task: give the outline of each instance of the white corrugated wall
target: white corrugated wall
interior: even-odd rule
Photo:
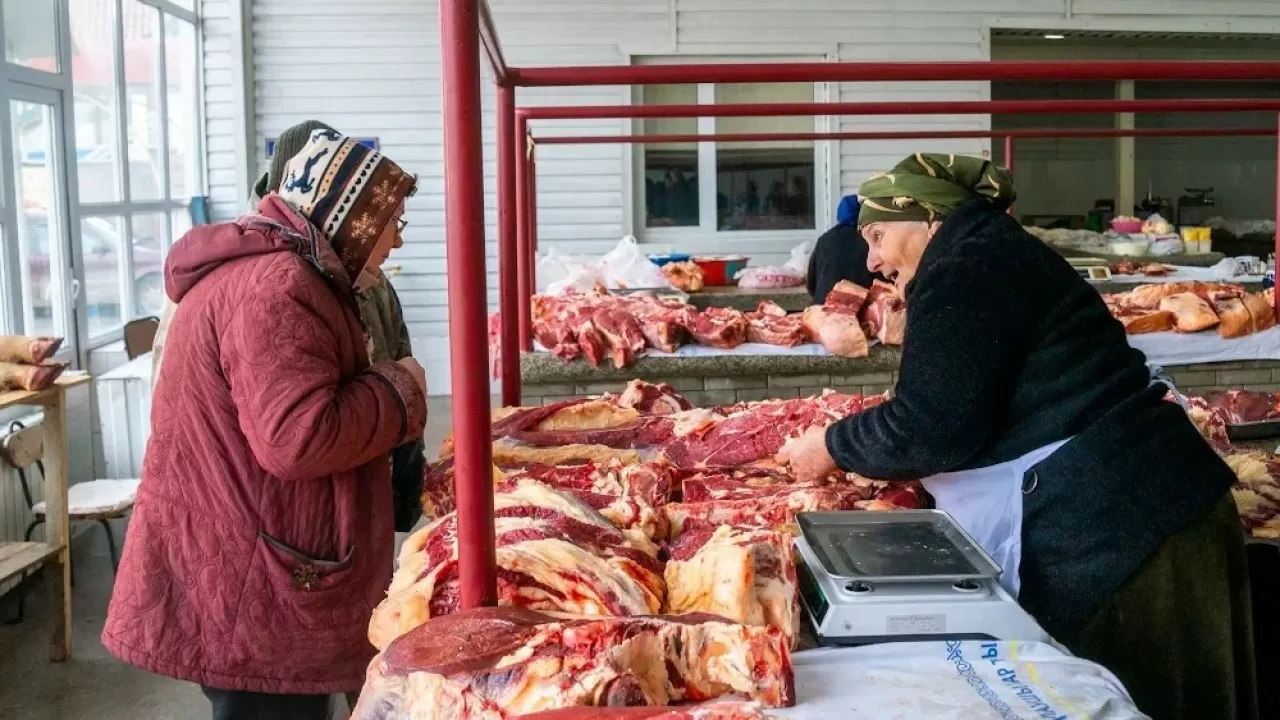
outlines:
[[[700,57],[770,58],[803,56],[847,60],[980,60],[990,57],[990,27],[1028,27],[1260,32],[1280,30],[1280,2],[1261,0],[1207,3],[1185,0],[792,0],[491,0],[506,56],[512,65],[619,64],[643,58]],[[261,158],[263,139],[302,119],[314,116],[352,135],[380,137],[384,152],[421,176],[420,193],[410,204],[406,247],[391,261],[403,268],[393,279],[404,303],[417,353],[426,359],[433,393],[448,393],[438,31],[434,0],[253,0],[249,2],[252,152]],[[539,214],[541,242],[567,252],[601,252],[629,230],[632,203],[629,149],[604,145],[543,147],[539,153]],[[238,0],[205,0],[210,182],[215,215],[224,217],[239,210],[234,153],[236,134],[247,130],[223,119],[235,113],[234,83],[222,74],[222,62],[233,63],[235,44],[222,39],[237,29],[229,19]],[[843,143],[823,164],[832,200],[910,151],[925,149],[980,153],[991,147],[986,141],[924,142]],[[842,100],[987,99],[988,83],[911,84],[863,83],[830,88],[826,97]],[[521,91],[519,104],[617,104],[631,101],[625,87]],[[496,301],[495,209],[492,115],[486,112],[489,300]],[[781,257],[798,239],[793,235],[745,242],[756,262]],[[617,133],[627,129],[622,121],[557,123],[538,133]],[[986,117],[931,117],[910,120],[913,128],[964,129],[987,127]],[[903,126],[903,117],[845,119],[836,126],[845,131]],[[695,248],[714,248],[717,241],[703,240]],[[487,111],[492,108],[492,92],[484,92]]]

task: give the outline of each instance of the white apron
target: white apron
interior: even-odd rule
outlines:
[[[1035,486],[1024,488],[1023,483],[1026,472],[1068,442],[1068,438],[1037,449],[1011,461],[977,469],[938,474],[921,480],[924,486],[934,498],[938,509],[946,511],[986,552],[1003,571],[999,582],[1016,599],[1020,587],[1019,574],[1022,544],[1023,493],[1033,491]]]
[[[923,479],[922,483],[935,499],[937,508],[945,511],[980,545],[1002,570],[1000,583],[1016,599],[1020,588],[1019,575],[1022,543],[1023,495],[1034,491],[1038,477],[1025,478],[1026,472],[1071,440],[1071,437],[1039,448],[1013,460],[978,469],[939,474]],[[1159,366],[1149,365],[1150,385],[1164,384],[1179,404],[1186,408],[1185,399]]]

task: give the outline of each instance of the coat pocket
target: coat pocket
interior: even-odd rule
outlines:
[[[311,557],[263,531],[257,532],[266,552],[266,570],[277,592],[291,590],[301,593],[322,595],[343,585],[350,575],[354,562],[355,546],[350,547],[340,560],[326,560]]]

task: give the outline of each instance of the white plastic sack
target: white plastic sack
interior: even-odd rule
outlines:
[[[796,653],[792,658],[796,680],[797,706],[768,712],[792,720],[828,720],[832,718],[928,718],[932,720],[1035,720],[1067,718],[1074,720],[1140,720],[1148,718],[1135,707],[1120,682],[1102,666],[1066,654],[1047,644],[1029,642],[938,641],[909,643],[887,643],[854,648],[824,649]]]
[[[1234,258],[1225,258],[1210,268],[1210,272],[1213,278],[1217,280],[1230,280],[1239,275],[1245,274],[1244,267]]]
[[[746,289],[756,289],[787,288],[802,285],[805,280],[805,273],[788,267],[764,266],[743,268],[734,275],[739,287]]]
[[[576,258],[560,254],[552,247],[545,255],[539,257],[536,268],[536,283],[538,293],[546,295],[560,295],[572,292],[585,293],[591,292],[604,284],[603,274],[597,263],[581,258]]]
[[[669,288],[670,284],[659,268],[640,250],[634,237],[628,236],[622,239],[616,247],[602,258],[601,266],[605,282],[610,289]]]
[[[798,272],[803,280],[807,274],[810,258],[816,243],[815,241],[808,241],[791,249],[790,258],[783,267]]]
[[[1179,254],[1183,253],[1185,248],[1184,242],[1179,236],[1156,237],[1149,246],[1148,254],[1152,256],[1165,256]]]

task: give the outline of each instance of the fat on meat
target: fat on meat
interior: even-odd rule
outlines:
[[[1219,319],[1208,302],[1200,296],[1190,292],[1184,292],[1167,296],[1160,300],[1159,310],[1173,313],[1175,321],[1174,329],[1178,332],[1191,333],[1211,328],[1219,323]]]
[[[800,345],[808,341],[808,337],[801,314],[788,314],[782,307],[771,301],[762,301],[754,312],[745,314],[749,325],[747,338],[749,342],[789,347]]]
[[[824,306],[809,306],[804,312],[802,318],[804,327],[811,337],[834,355],[850,358],[866,357],[869,353],[868,341],[856,312],[845,308]]]
[[[573,707],[661,706],[702,702],[732,695],[770,707],[787,707],[795,704],[794,676],[786,638],[774,627],[749,627],[709,615],[633,617],[578,617],[549,614],[519,607],[479,608],[433,619],[394,640],[372,662],[353,717],[357,720],[505,720],[527,714]]]
[[[731,308],[713,307],[700,311],[692,311],[686,316],[687,329],[697,342],[705,346],[722,349],[732,349],[747,341],[748,325],[745,315],[741,312]]]

